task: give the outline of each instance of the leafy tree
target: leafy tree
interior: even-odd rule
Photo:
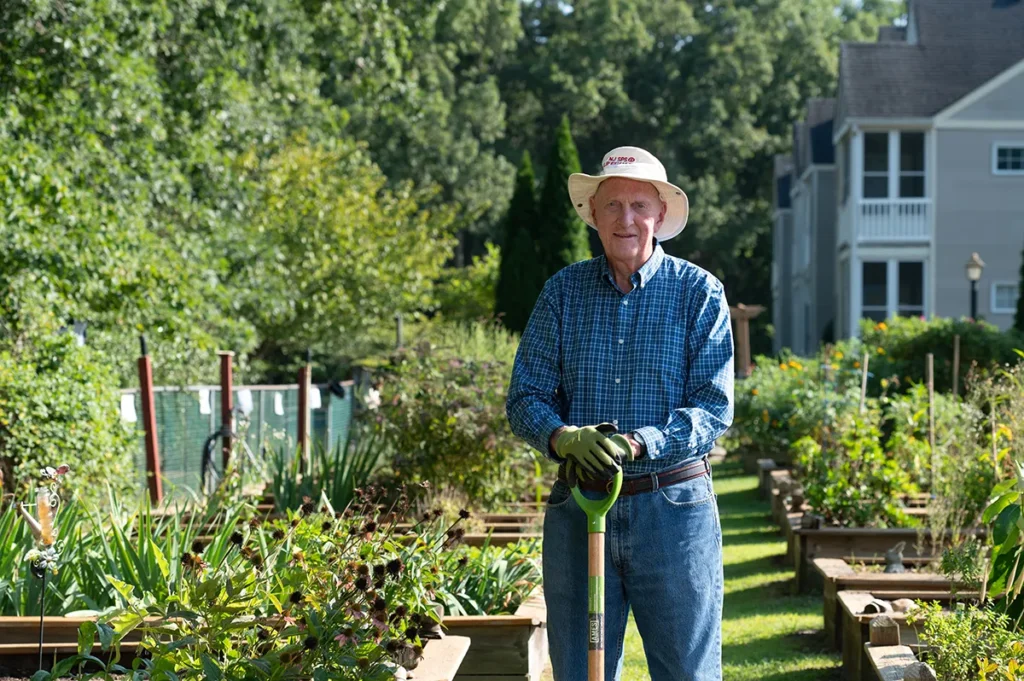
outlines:
[[[543,276],[545,280],[568,265],[591,257],[588,241],[587,227],[579,218],[569,199],[567,184],[569,175],[580,171],[579,159],[570,128],[569,119],[565,115],[560,124],[549,157],[546,176],[539,205],[540,218],[537,222],[539,229],[537,239],[539,260],[544,267]]]
[[[501,314],[504,325],[512,331],[522,334],[544,282],[544,273],[537,248],[539,228],[534,172],[529,152],[524,152],[520,163],[515,190],[504,224],[504,241],[497,290],[496,311]]]

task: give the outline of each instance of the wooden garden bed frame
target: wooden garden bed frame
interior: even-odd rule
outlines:
[[[548,646],[546,620],[546,607],[542,588],[538,587],[511,616],[482,616],[444,617],[442,625],[446,633],[469,638],[472,643],[458,675],[457,681],[539,681],[548,658]]]
[[[823,609],[825,638],[833,648],[840,649],[842,641],[842,612],[838,600],[838,593],[842,591],[871,593],[878,598],[889,600],[907,597],[903,594],[935,594],[940,597],[952,593],[959,585],[940,574],[916,573],[886,574],[879,572],[858,571],[844,559],[818,558],[813,561],[813,568],[823,583]],[[960,591],[962,598],[977,598],[978,594],[972,591]]]
[[[913,650],[906,646],[872,646],[869,642],[865,647],[865,655],[869,663],[869,667],[866,671],[865,677],[874,681],[902,681],[904,674],[904,669],[909,665],[917,661]]]

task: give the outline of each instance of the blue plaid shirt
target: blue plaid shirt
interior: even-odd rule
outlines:
[[[711,274],[685,260],[666,255],[657,241],[652,256],[631,279],[633,289],[625,294],[619,289],[604,256],[570,265],[546,281],[520,342],[513,367],[505,411],[514,432],[548,457],[557,460],[548,447],[552,432],[563,425],[581,426],[609,422],[646,445],[646,457],[626,464],[625,474],[643,474],[662,470],[703,457],[732,422],[734,369],[730,315],[722,284]]]

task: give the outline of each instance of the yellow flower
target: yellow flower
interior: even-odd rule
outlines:
[[[887,326],[885,322],[883,321],[884,322],[880,322],[876,325],[875,329],[879,331],[883,331],[883,332],[887,330]]]
[[[767,424],[770,420],[769,413],[767,409],[764,409],[762,413],[762,418],[763,422]]]
[[[788,370],[788,366],[785,364],[780,364],[780,368],[782,371],[786,371]]]
[[[837,370],[841,367],[838,364],[832,363],[830,366],[832,370]]]
[[[878,355],[882,355],[886,354],[884,348],[880,346],[877,349],[877,353]]]
[[[861,363],[859,361],[855,361],[853,365],[853,366],[855,369],[859,369],[861,367]]]
[[[801,370],[803,368],[801,364],[795,360],[791,360],[789,363],[789,366],[794,369]]]
[[[834,354],[834,358],[837,359],[842,359],[844,356],[842,352],[837,350]]]
[[[1004,424],[1000,424],[997,430],[997,434],[1003,434],[1007,439],[1012,441],[1013,437],[1012,432],[1009,427]]]
[[[751,390],[751,394],[755,396],[757,396],[759,393],[758,389],[754,388],[752,389]]]
[[[883,389],[885,389],[888,387],[889,383],[888,379],[883,378],[882,380],[881,378],[880,384]]]

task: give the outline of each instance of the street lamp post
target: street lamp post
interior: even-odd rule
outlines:
[[[965,267],[967,279],[969,280],[971,289],[970,300],[970,316],[972,320],[977,320],[977,282],[980,280],[985,263],[980,258],[978,253],[974,252]]]

